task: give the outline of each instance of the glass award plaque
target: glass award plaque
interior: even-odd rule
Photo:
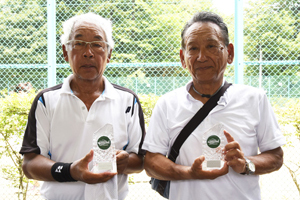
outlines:
[[[106,125],[96,131],[93,135],[93,148],[94,152],[93,163],[93,167],[92,171],[96,173],[107,172],[105,171],[113,172],[117,172],[116,163],[116,154],[115,147],[113,130],[113,126],[110,124],[106,124]]]
[[[224,164],[224,160],[223,162],[224,157],[223,150],[226,144],[226,138],[224,134],[224,126],[221,124],[216,124],[210,129],[206,132],[204,133],[203,138],[203,153],[205,157],[205,161],[203,162],[202,167],[204,170],[215,169],[221,169]]]

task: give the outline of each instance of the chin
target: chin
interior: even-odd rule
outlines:
[[[78,78],[83,81],[95,81],[100,79],[101,77],[101,75],[95,76],[96,75],[90,76],[85,76],[77,75]]]

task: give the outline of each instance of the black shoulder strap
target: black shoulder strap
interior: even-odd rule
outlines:
[[[194,116],[187,124],[182,130],[177,137],[172,147],[169,156],[168,154],[168,158],[174,162],[179,154],[179,151],[182,145],[189,136],[196,128],[206,117],[212,109],[216,106],[218,101],[227,89],[228,87],[232,85],[233,84],[225,82],[222,88],[204,104]]]

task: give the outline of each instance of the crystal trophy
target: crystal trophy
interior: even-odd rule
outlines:
[[[204,170],[209,169],[221,169],[224,164],[224,160],[223,162],[224,157],[223,150],[226,144],[226,139],[224,133],[224,126],[221,124],[216,124],[210,129],[206,132],[204,133],[203,138],[203,153],[205,157],[205,161],[203,162],[202,167]]]
[[[105,171],[113,172],[117,172],[116,161],[116,154],[115,147],[113,130],[113,126],[110,124],[106,124],[106,125],[96,131],[93,135],[93,148],[94,152],[93,163],[93,167],[92,171],[96,173],[107,172]]]

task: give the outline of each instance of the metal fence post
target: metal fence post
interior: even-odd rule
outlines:
[[[138,79],[139,78],[135,77],[135,93],[138,94]]]
[[[243,0],[235,0],[235,34],[234,38],[235,42],[235,47],[234,51],[235,55],[235,59],[234,63],[235,69],[234,75],[235,73],[235,83],[239,84],[243,84],[243,70],[244,66],[243,55]]]
[[[272,77],[268,76],[268,98],[270,98],[271,94],[271,78]]]
[[[288,89],[287,87],[288,93],[288,98],[292,98],[290,96],[290,76],[288,76],[288,84],[287,85]]]
[[[47,53],[48,67],[48,87],[50,87],[56,85],[56,2],[52,0],[47,0],[47,35],[48,49]]]
[[[157,82],[156,77],[154,77],[154,86],[155,90],[154,88],[154,94],[157,95],[157,84],[156,80]]]

